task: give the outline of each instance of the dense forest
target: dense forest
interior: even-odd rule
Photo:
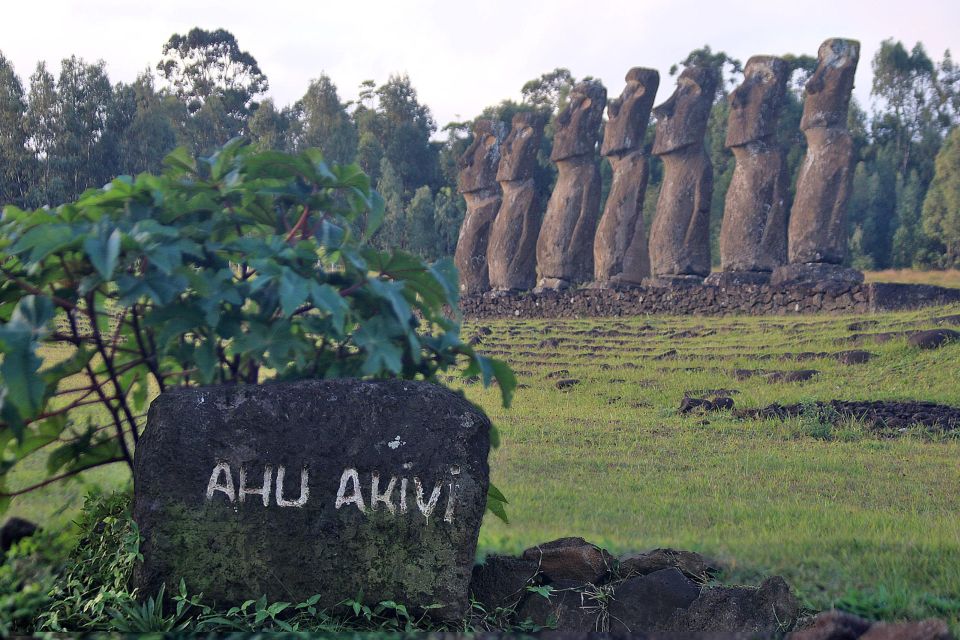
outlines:
[[[387,206],[386,220],[377,240],[433,258],[453,254],[465,204],[456,192],[457,160],[470,142],[471,122],[452,122],[439,129],[428,106],[420,103],[409,76],[395,74],[379,85],[371,79],[360,84],[358,101],[345,103],[332,79],[322,73],[293,105],[279,106],[265,96],[270,84],[252,54],[242,50],[230,32],[195,29],[184,35],[174,35],[162,46],[160,62],[129,83],[111,83],[104,61],[89,62],[74,56],[62,61],[57,73],[41,61],[25,82],[0,51],[0,202],[25,207],[53,205],[75,199],[84,189],[103,185],[116,175],[161,170],[163,156],[181,144],[198,154],[206,154],[234,136],[244,136],[258,147],[286,150],[319,147],[329,160],[358,163],[373,179]],[[848,124],[855,141],[856,167],[849,213],[851,263],[862,270],[895,267],[946,267],[960,265],[960,68],[946,51],[938,62],[918,43],[910,49],[893,39],[884,41],[871,61],[873,78],[870,111],[852,101]],[[713,236],[716,243],[726,190],[734,168],[733,155],[723,147],[727,116],[726,94],[742,80],[742,62],[704,46],[677,63],[670,75],[686,64],[707,64],[719,67],[725,80],[714,104],[706,142],[714,167]],[[517,111],[536,110],[555,117],[577,79],[560,67],[524,84],[521,102],[506,100],[486,108],[476,117],[509,121]],[[788,99],[781,117],[780,136],[794,180],[806,147],[799,129],[804,82],[817,63],[810,55],[782,54],[793,66]],[[540,156],[539,191],[544,209],[556,173],[548,160],[553,128],[548,125]],[[646,201],[646,220],[652,219],[662,173],[658,161],[653,162]],[[658,104],[673,91],[671,78],[662,78]],[[604,194],[611,178],[608,164],[603,162]],[[609,87],[610,97],[618,96],[621,86]],[[647,134],[651,144],[656,126],[652,122]]]

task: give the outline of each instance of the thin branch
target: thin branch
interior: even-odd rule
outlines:
[[[125,461],[123,457],[117,457],[108,459],[77,469],[72,470],[59,475],[48,478],[43,481],[12,492],[0,492],[0,496],[5,498],[14,497],[33,491],[53,483],[73,476],[88,470],[109,464]]]
[[[297,232],[302,230],[309,218],[310,210],[308,206],[304,205],[303,213],[301,215],[294,226],[290,230],[285,239],[286,243],[294,244],[292,241],[293,237],[297,234]]]
[[[47,294],[41,289],[32,285],[29,283],[20,279],[17,276],[7,269],[0,267],[0,272],[20,288],[34,295],[49,297],[59,306],[68,310],[76,310],[77,306],[68,300],[55,296],[51,296]]]

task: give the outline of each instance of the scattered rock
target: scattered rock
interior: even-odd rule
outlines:
[[[525,550],[522,555],[523,559],[537,562],[542,572],[553,582],[565,580],[573,580],[581,584],[588,583],[597,584],[607,576],[613,559],[607,552],[579,537],[566,537]]]
[[[538,348],[555,348],[559,346],[561,342],[561,338],[549,338],[543,340],[538,343]]]
[[[719,572],[720,568],[714,562],[695,552],[678,550],[667,548],[659,548],[647,552],[627,555],[620,558],[619,565],[619,576],[628,577],[635,575],[644,575],[672,567],[678,569],[687,577],[698,582],[706,582],[713,575]]]
[[[745,587],[713,587],[705,589],[687,610],[676,616],[672,622],[673,630],[723,632],[758,632],[789,629],[799,615],[799,604],[782,577],[774,576],[764,581],[759,588]]]
[[[939,348],[948,343],[960,339],[960,332],[948,329],[934,329],[932,330],[920,331],[909,336],[908,342],[911,346],[926,350]]]
[[[851,323],[847,325],[847,330],[852,331],[860,332],[869,327],[875,326],[880,323],[875,320],[865,320]]]
[[[932,323],[939,325],[947,325],[960,326],[960,314],[950,315],[937,317],[932,319]]]
[[[893,623],[873,622],[845,612],[831,610],[817,615],[812,626],[788,635],[788,640],[947,640],[953,638],[945,622],[938,620],[926,620],[913,622]]]
[[[32,536],[38,529],[37,525],[27,520],[17,517],[10,517],[0,529],[0,561],[2,561],[2,556],[16,543],[25,538]]]
[[[477,334],[483,336],[490,336],[493,332],[491,328],[487,326],[479,326],[476,331]]]
[[[526,586],[538,583],[538,564],[534,561],[503,555],[491,555],[486,558],[485,562],[474,566],[470,587],[472,597],[481,604],[488,613],[500,608],[516,608],[527,595]]]
[[[944,620],[932,619],[913,622],[893,623],[875,623],[865,634],[861,636],[859,640],[952,640],[953,636],[950,632],[948,627]]]
[[[686,577],[680,570],[674,567],[669,567],[648,574],[630,578],[617,586],[609,610],[611,631],[615,633],[661,630],[670,629],[670,621],[690,606],[700,596],[700,588]]]
[[[663,360],[675,358],[678,354],[677,350],[671,349],[658,355],[653,357],[654,360]]]
[[[566,390],[580,384],[580,380],[571,378],[569,379],[563,379],[559,380],[555,383],[555,387],[559,390]]]
[[[856,640],[869,629],[872,622],[848,613],[835,610],[831,610],[817,615],[811,627],[792,633],[787,637],[791,640]]]
[[[804,370],[784,371],[776,371],[770,372],[765,375],[766,380],[773,383],[782,382],[792,383],[793,382],[803,382],[808,381],[819,374],[819,370],[805,369]]]
[[[960,407],[956,407],[927,402],[909,401],[854,401],[833,400],[785,405],[774,403],[761,408],[740,409],[734,412],[734,417],[757,419],[776,418],[782,420],[813,412],[821,418],[835,423],[851,419],[861,420],[868,428],[887,433],[892,429],[904,429],[912,425],[920,425],[932,431],[950,431],[960,428]]]
[[[561,378],[570,375],[570,371],[567,369],[561,369],[547,374],[546,378],[550,379]]]
[[[711,411],[715,411],[728,410],[733,408],[735,403],[733,399],[727,396],[720,396],[712,399],[685,397],[682,400],[679,409],[679,414],[687,414],[695,410],[700,410],[704,412]]]
[[[873,356],[873,354],[869,352],[861,350],[849,350],[836,353],[834,356],[839,363],[846,365],[864,364],[870,360]]]

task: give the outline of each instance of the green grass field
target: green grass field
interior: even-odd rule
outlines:
[[[579,535],[617,552],[667,546],[696,550],[719,559],[729,568],[724,580],[752,584],[772,573],[784,575],[807,606],[817,610],[836,604],[872,617],[892,618],[938,616],[960,623],[960,436],[913,433],[883,439],[853,421],[833,428],[811,419],[740,421],[726,413],[680,416],[676,411],[685,392],[732,389],[737,407],[828,399],[917,399],[960,405],[960,343],[921,353],[900,340],[860,346],[876,355],[865,365],[844,365],[827,358],[798,362],[775,357],[786,352],[833,352],[850,348],[848,323],[865,319],[879,321],[868,331],[893,331],[930,326],[931,317],[960,312],[960,306],[864,317],[830,316],[741,318],[645,317],[547,321],[505,320],[467,323],[465,336],[482,326],[492,329],[479,348],[512,364],[521,384],[511,410],[501,408],[498,391],[471,384],[462,388],[495,419],[503,441],[491,460],[493,480],[509,499],[510,526],[488,517],[481,532],[480,552],[514,551],[564,535]],[[57,525],[69,522],[87,485],[72,483],[15,500],[11,513]],[[770,383],[758,377],[739,382],[729,374],[734,369],[817,369],[821,374],[803,383]],[[117,467],[91,473],[84,481],[117,487],[129,481],[126,470]],[[559,377],[581,381],[567,390],[556,389],[556,371]],[[17,474],[23,484],[40,475],[38,467]],[[678,352],[673,358],[655,359],[672,348]]]

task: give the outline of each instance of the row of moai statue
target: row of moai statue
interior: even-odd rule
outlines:
[[[852,175],[852,140],[845,123],[859,54],[858,41],[830,38],[819,48],[817,68],[806,84],[801,127],[808,144],[789,217],[785,200],[788,183],[783,153],[774,137],[791,70],[784,58],[754,55],[745,66],[743,83],[730,94],[726,146],[734,152],[735,168],[725,201],[720,237],[721,271],[710,275],[710,207],[713,184],[712,166],[703,141],[720,77],[714,68],[690,66],[680,74],[674,94],[664,103],[652,109],[659,83],[657,70],[636,67],[628,72],[622,96],[607,102],[605,88],[597,81],[583,81],[573,88],[566,108],[557,116],[551,159],[557,166],[557,180],[541,224],[533,176],[545,122],[534,113],[517,113],[508,134],[505,124],[481,119],[474,129],[474,141],[460,160],[459,189],[468,204],[455,255],[463,294],[569,287],[590,282],[599,287],[704,283],[723,285],[800,282],[827,279],[862,280],[862,274],[842,266],[846,253],[846,211]],[[651,111],[658,122],[652,152],[663,160],[663,179],[648,240],[642,214],[650,164],[643,141]],[[596,150],[605,106],[608,117],[599,151],[612,166],[612,184],[601,216],[601,181]]]

